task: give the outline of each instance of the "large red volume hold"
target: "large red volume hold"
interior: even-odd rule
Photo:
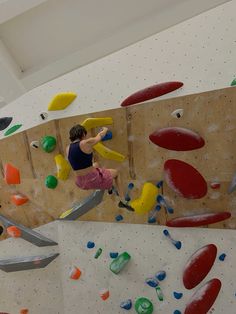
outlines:
[[[174,159],[170,159],[165,162],[164,167],[164,175],[166,182],[171,189],[176,193],[181,196],[185,198],[192,199],[199,199],[205,196],[207,192],[207,183],[203,177],[195,168],[188,164],[182,161]]]
[[[205,142],[203,138],[199,135],[193,131],[189,129],[177,127],[169,127],[167,128],[163,128],[156,131],[149,135],[149,139],[155,144],[163,148],[176,151],[188,151],[198,149],[204,146]]]
[[[217,247],[213,244],[209,244],[205,246],[196,251],[190,258],[185,267],[183,273],[183,283],[186,289],[192,289],[198,285],[207,275],[211,269],[215,261],[217,253]]]
[[[171,92],[183,86],[183,82],[174,81],[172,82],[166,82],[147,87],[132,94],[124,100],[121,104],[122,107],[124,107],[143,102],[163,95]]]
[[[178,217],[170,220],[166,222],[166,226],[173,227],[196,227],[201,226],[208,225],[229,219],[231,217],[231,213],[229,212],[218,212],[220,213],[215,213],[201,214],[189,216],[182,217]]]
[[[213,305],[218,295],[221,288],[221,282],[219,279],[215,278],[206,283],[206,284],[197,290],[192,297],[189,302],[186,306],[184,314],[207,314]]]

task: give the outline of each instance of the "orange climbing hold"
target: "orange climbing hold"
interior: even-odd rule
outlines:
[[[99,293],[101,298],[101,299],[105,301],[106,300],[109,298],[110,294],[108,289],[102,289],[102,291],[101,289]]]
[[[21,309],[20,312],[20,314],[28,314],[29,312],[29,310],[27,309]]]
[[[17,206],[19,206],[24,204],[29,201],[28,197],[22,194],[18,193],[19,194],[15,194],[11,196],[11,200],[13,204],[14,203]]]
[[[74,280],[78,280],[80,278],[81,274],[81,272],[79,268],[75,267],[74,267],[70,273],[70,278]]]
[[[4,174],[4,178],[6,183],[9,184],[20,184],[20,174],[19,170],[9,163],[7,163],[6,165],[5,163]]]
[[[7,232],[9,236],[16,238],[21,237],[21,231],[18,227],[14,226],[10,226],[7,228]]]

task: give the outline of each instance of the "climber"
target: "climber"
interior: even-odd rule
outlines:
[[[97,162],[93,162],[93,146],[102,140],[108,130],[105,126],[95,137],[88,137],[86,129],[80,125],[76,125],[69,131],[69,136],[71,143],[67,148],[67,153],[68,159],[76,175],[76,185],[80,188],[85,190],[94,189],[100,189],[104,190],[107,189],[111,193],[114,184],[117,190],[120,200],[118,206],[133,211],[132,207],[129,206],[125,200],[119,171],[116,169],[110,169],[100,168]]]

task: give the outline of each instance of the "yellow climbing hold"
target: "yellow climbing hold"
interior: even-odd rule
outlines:
[[[86,130],[89,130],[93,128],[105,126],[103,125],[109,125],[113,124],[113,119],[110,117],[106,117],[104,118],[89,118],[83,121],[81,125],[85,127]]]
[[[149,182],[145,182],[147,183],[144,183],[140,197],[130,202],[129,205],[134,209],[137,214],[144,214],[152,210],[155,205],[157,201],[156,200],[157,196],[159,193],[159,189],[153,184]]]
[[[78,95],[72,92],[63,92],[65,93],[60,93],[54,96],[54,97],[51,101],[48,106],[48,111],[63,110],[70,105],[77,96]]]
[[[59,154],[54,157],[56,163],[57,169],[57,178],[62,180],[66,180],[68,177],[71,169],[70,165],[66,159],[60,154]]]
[[[93,146],[93,147],[96,152],[100,154],[103,158],[120,162],[123,162],[125,160],[125,156],[119,153],[108,148],[102,144],[100,143],[98,143]]]
[[[74,208],[70,209],[62,213],[59,218],[64,218],[70,214],[73,210],[73,209]]]

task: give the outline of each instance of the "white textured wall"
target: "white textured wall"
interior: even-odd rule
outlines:
[[[60,256],[44,269],[7,273],[0,270],[0,310],[14,314],[19,314],[20,308],[29,308],[29,314],[117,314],[121,314],[126,312],[119,307],[121,301],[130,298],[134,301],[139,296],[148,297],[154,304],[154,314],[173,314],[175,309],[179,309],[184,314],[185,305],[196,289],[190,290],[185,289],[182,282],[182,275],[184,266],[192,254],[202,246],[212,243],[216,245],[218,249],[217,258],[211,270],[201,285],[214,277],[222,281],[222,288],[211,312],[215,314],[235,314],[236,299],[235,294],[236,290],[235,277],[236,252],[234,248],[235,238],[235,231],[229,230],[186,228],[181,229],[173,228],[169,230],[174,239],[182,241],[182,248],[178,251],[162,234],[164,227],[160,226],[137,225],[90,222],[54,222],[38,228],[42,233],[58,242],[59,246],[55,247],[38,248],[21,239],[10,239],[0,243],[1,258],[42,254],[46,252],[59,252]],[[109,253],[113,251],[121,252],[128,251],[131,256],[131,261],[119,275],[115,275],[108,269],[111,261]],[[164,302],[158,301],[155,290],[145,284],[145,279],[152,276],[160,270],[165,270],[167,274],[166,279],[160,283],[164,296]],[[75,265],[81,269],[82,275],[78,281],[71,280],[69,276],[70,270]],[[100,299],[99,290],[106,287],[110,292],[110,298],[105,302]],[[103,253],[98,259],[94,259],[94,254],[99,247],[103,248]],[[94,241],[97,246],[93,249],[86,249],[87,241]],[[174,291],[183,293],[183,298],[177,301],[173,296]],[[224,262],[219,261],[218,256],[223,253],[227,254]],[[133,308],[130,313],[135,313]]]
[[[71,106],[64,111],[58,112],[50,112],[50,119],[99,111],[118,107],[124,98],[137,90],[156,83],[173,80],[179,80],[184,82],[185,88],[163,97],[170,97],[195,93],[221,88],[229,86],[236,74],[235,62],[236,48],[236,15],[236,0],[234,0],[225,4],[133,45],[43,85],[25,94],[7,106],[1,109],[0,116],[11,115],[15,117],[14,122],[23,124],[25,129],[29,128],[41,123],[39,116],[40,112],[47,110],[47,106],[53,95],[65,91],[74,91],[78,93],[78,97]]]

